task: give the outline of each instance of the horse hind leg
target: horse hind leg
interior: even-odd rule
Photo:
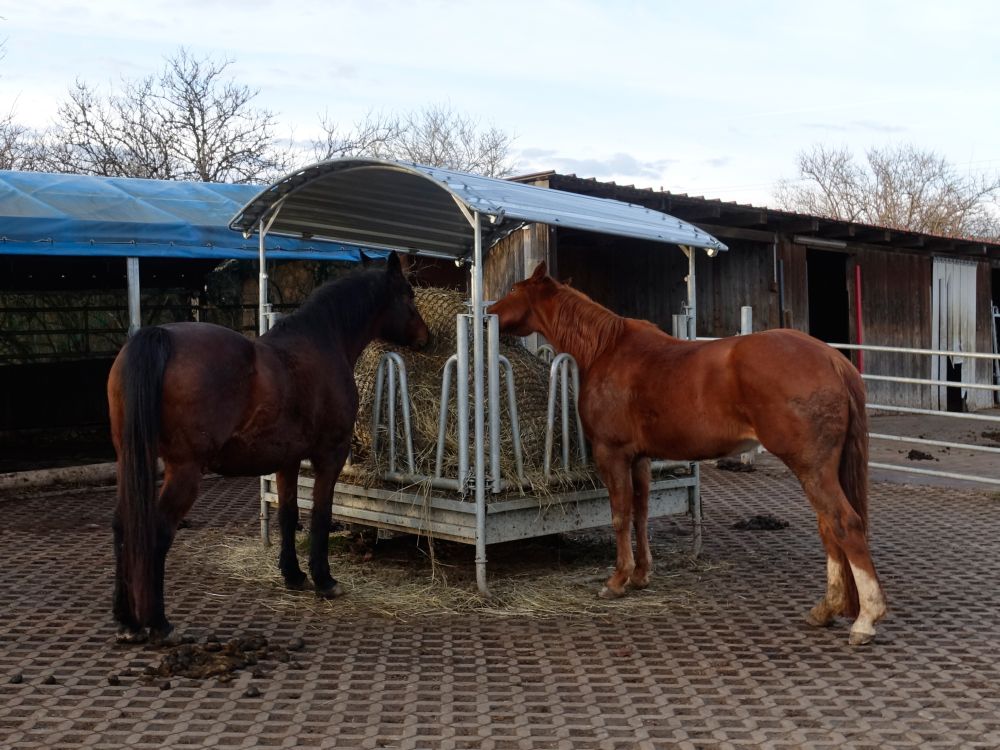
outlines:
[[[636,538],[635,567],[629,578],[629,585],[641,589],[647,587],[653,568],[652,556],[649,545],[648,526],[649,496],[651,477],[650,459],[640,458],[633,462],[632,469],[633,493],[632,509],[634,529]]]
[[[165,578],[165,560],[173,541],[179,523],[185,516],[197,497],[201,478],[201,470],[197,464],[186,464],[176,465],[167,463],[165,470],[163,486],[159,497],[157,525],[155,539],[155,570],[154,607],[149,626],[150,640],[156,643],[166,643],[173,629],[165,614],[164,582]]]
[[[117,641],[121,643],[140,643],[146,640],[145,630],[136,618],[130,603],[128,586],[123,563],[123,530],[120,516],[116,510],[112,523],[115,560],[115,578],[112,610],[114,619],[118,626]]]
[[[810,611],[807,620],[816,624],[828,624],[838,614],[857,615],[851,628],[849,641],[851,645],[865,645],[875,638],[875,625],[886,613],[885,599],[872,561],[863,521],[849,504],[834,470],[819,478],[800,477],[805,491],[818,515],[821,531],[827,551],[828,589],[824,599]]]
[[[331,525],[332,502],[335,486],[350,450],[350,442],[346,442],[333,449],[330,455],[312,458],[315,474],[310,531],[310,574],[313,580],[317,596],[328,599],[339,597],[344,593],[344,589],[331,575],[329,565],[329,536]]]

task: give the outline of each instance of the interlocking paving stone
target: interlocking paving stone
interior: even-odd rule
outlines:
[[[107,676],[129,670],[135,675],[159,659],[155,649],[114,645],[109,608],[113,566],[109,528],[113,490],[87,490],[0,500],[0,748],[195,748],[212,747],[594,749],[791,747],[795,748],[1000,748],[1000,499],[976,491],[877,484],[872,489],[872,547],[891,608],[874,645],[856,651],[847,645],[847,622],[819,631],[804,625],[803,614],[823,592],[824,561],[813,516],[796,482],[784,471],[765,468],[753,474],[722,473],[705,466],[705,560],[721,562],[684,580],[699,593],[688,606],[671,606],[652,616],[531,618],[488,615],[428,616],[399,621],[269,606],[270,591],[196,565],[182,544],[168,559],[168,608],[180,628],[229,638],[257,632],[280,644],[298,636],[307,641],[295,664],[272,664],[263,679],[241,671],[229,684],[175,677],[166,691],[130,677],[110,685]],[[191,516],[190,540],[207,533],[257,535],[257,480],[208,480]],[[688,545],[674,518],[653,522],[654,548],[671,549]],[[789,522],[788,529],[738,532],[733,523],[764,512]],[[664,576],[653,586],[677,585]],[[243,696],[252,684],[260,697]]]

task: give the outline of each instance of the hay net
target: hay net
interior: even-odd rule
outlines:
[[[411,406],[411,424],[416,474],[433,477],[435,469],[443,372],[448,359],[457,351],[456,316],[470,312],[461,292],[424,286],[415,290],[416,304],[431,333],[429,344],[421,351],[374,342],[364,350],[355,367],[355,376],[359,392],[359,410],[352,447],[352,463],[357,471],[375,476],[386,469],[388,435],[380,437],[378,455],[373,455],[371,428],[378,365],[384,352],[393,350],[402,357],[406,366]],[[548,400],[549,366],[527,350],[514,337],[501,337],[500,353],[510,361],[513,372],[526,479],[535,487],[543,485],[543,468]],[[455,378],[453,373],[449,402],[441,476],[458,478],[458,429]],[[501,374],[501,474],[510,485],[518,482],[506,396],[505,375]],[[397,401],[395,422],[399,455],[405,455],[401,406]],[[556,429],[553,457],[560,456],[560,432]],[[473,411],[470,407],[468,436],[473,436]],[[489,432],[487,428],[485,456],[490,456]],[[574,439],[570,448],[575,456],[578,449]],[[556,483],[569,480],[555,473]],[[383,396],[383,415],[389,404]],[[469,446],[470,467],[475,459]],[[470,376],[469,393],[474,392]]]

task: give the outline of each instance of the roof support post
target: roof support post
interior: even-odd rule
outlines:
[[[141,326],[140,291],[141,287],[140,282],[139,261],[138,257],[127,257],[126,261],[127,279],[127,292],[129,317],[128,336],[130,337],[136,333]]]
[[[687,302],[683,309],[687,318],[687,337],[690,341],[696,339],[697,334],[696,329],[697,318],[696,297],[696,276],[695,272],[696,264],[696,248],[687,246],[681,246],[682,250],[688,258],[689,264],[688,274],[686,278],[687,286]]]
[[[258,312],[258,334],[262,335],[267,332],[268,323],[267,319],[268,305],[268,279],[266,263],[266,236],[267,228],[261,218],[258,231],[259,243],[258,253],[259,257],[259,278],[258,293],[259,297]]]
[[[483,298],[483,258],[481,216],[478,211],[472,211],[472,224],[474,235],[474,244],[471,285],[472,297],[473,345],[474,417],[475,493],[476,515],[476,576],[478,589],[484,595],[488,594],[486,575],[486,503],[485,470],[485,416],[484,383],[484,321]]]

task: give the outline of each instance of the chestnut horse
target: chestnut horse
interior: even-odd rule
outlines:
[[[650,458],[698,461],[742,452],[759,443],[782,460],[799,479],[818,517],[819,532],[827,555],[826,596],[808,612],[807,621],[817,626],[830,624],[838,614],[856,618],[849,635],[852,646],[867,643],[875,636],[875,624],[886,612],[884,596],[870,555],[867,537],[867,434],[864,385],[858,372],[842,354],[816,339],[794,330],[776,330],[706,342],[685,341],[667,335],[651,323],[618,316],[585,295],[549,277],[543,262],[529,279],[518,283],[488,311],[499,316],[500,330],[522,336],[539,332],[558,350],[574,356],[580,371],[579,412],[601,477],[609,492],[617,549],[616,567],[600,594],[605,597],[622,596],[627,585],[646,587],[652,568],[647,529]],[[630,523],[636,525],[637,555],[632,552]]]
[[[317,289],[303,305],[254,342],[229,329],[206,323],[181,323],[140,329],[127,343],[114,362],[108,384],[112,436],[118,458],[118,500],[113,523],[116,572],[113,611],[121,641],[144,641],[146,626],[152,639],[161,640],[172,631],[164,609],[164,565],[178,524],[195,501],[204,470],[244,477],[276,472],[279,495],[280,569],[288,588],[301,588],[306,581],[297,561],[294,538],[298,520],[297,483],[300,461],[310,459],[315,473],[309,569],[317,594],[331,599],[342,590],[330,573],[327,551],[333,489],[347,457],[359,404],[353,369],[359,355],[374,337],[398,344],[422,346],[430,334],[414,303],[414,291],[403,274],[398,256],[392,254],[385,268],[360,270]],[[156,495],[157,455],[164,459],[163,489]]]

